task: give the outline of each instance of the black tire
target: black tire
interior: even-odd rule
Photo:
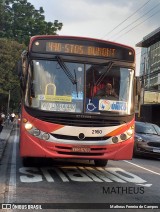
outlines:
[[[137,157],[138,155],[137,148],[137,144],[134,144],[133,155],[133,157]]]
[[[105,160],[98,159],[94,160],[95,166],[104,167],[107,165],[108,161],[109,160]]]

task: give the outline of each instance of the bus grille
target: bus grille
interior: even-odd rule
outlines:
[[[102,156],[105,154],[101,153],[87,153],[73,152],[61,152],[59,151],[56,153],[66,155],[71,155],[84,156]]]
[[[57,117],[47,116],[39,117],[39,119],[40,119],[47,122],[58,124],[72,126],[90,127],[100,127],[113,126],[117,126],[125,123],[124,121],[110,120],[106,119],[94,118],[83,118],[69,117],[55,116]]]
[[[75,155],[80,156],[103,156],[106,150],[106,148],[104,147],[95,148],[91,148],[91,151],[89,152],[74,152],[72,151],[72,147],[65,147],[59,146],[55,146],[55,150],[56,150],[58,154],[68,155],[72,155],[77,156]]]

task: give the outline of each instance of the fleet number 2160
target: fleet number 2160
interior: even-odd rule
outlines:
[[[92,134],[102,134],[102,130],[92,130]]]

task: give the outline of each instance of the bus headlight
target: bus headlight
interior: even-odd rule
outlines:
[[[130,128],[125,132],[129,135],[127,136],[132,136],[133,134],[133,128]]]
[[[34,136],[39,136],[40,134],[40,130],[36,128],[35,128],[32,133]]]
[[[112,143],[116,144],[117,143],[123,142],[129,139],[133,136],[134,130],[133,126],[132,128],[131,126],[130,128],[121,134],[116,136],[113,136],[112,139]]]
[[[127,135],[124,133],[120,135],[120,139],[122,140],[126,140],[127,139]]]
[[[118,139],[119,141],[118,137],[114,136],[113,138],[112,136],[112,142],[114,143],[118,143]]]
[[[50,137],[51,136],[47,133],[44,133],[42,136],[43,141],[44,140],[48,140]]]
[[[25,128],[26,130],[30,130],[34,127],[33,126],[30,122],[26,122],[28,123],[25,123]]]
[[[34,136],[40,138],[38,139],[49,140],[50,136],[50,134],[46,132],[44,132],[40,130],[35,127],[29,122],[28,122],[26,123],[25,124],[25,128],[28,132],[30,134]]]

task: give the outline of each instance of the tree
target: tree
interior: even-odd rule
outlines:
[[[6,38],[13,39],[19,42],[20,43],[24,43],[27,45],[30,37],[35,35],[52,34],[56,34],[59,29],[60,31],[63,25],[63,24],[58,22],[58,20],[55,20],[54,23],[45,21],[44,11],[42,7],[39,8],[39,10],[36,10],[33,5],[25,0],[5,0],[5,4],[3,4],[3,0],[0,0],[0,27],[1,25],[0,32],[0,37]]]
[[[23,49],[27,49],[25,45],[28,45],[30,37],[35,35],[50,34],[56,34],[58,30],[61,30],[63,24],[58,22],[58,20],[55,20],[54,23],[45,21],[44,11],[42,7],[39,8],[39,10],[36,10],[33,5],[25,0],[0,0],[0,109],[6,109],[7,101],[9,94],[9,89],[11,92],[11,106],[13,109],[16,108],[19,101],[19,81],[17,75],[15,72],[15,68],[18,60]]]
[[[20,93],[20,89],[18,75],[16,72],[16,65],[22,51],[22,49],[26,49],[25,45],[24,45],[12,40],[4,39],[1,38],[0,41],[0,110],[3,109],[7,110],[6,109],[9,91],[10,89],[11,93],[11,105],[13,109],[16,108],[18,103],[19,103]]]

